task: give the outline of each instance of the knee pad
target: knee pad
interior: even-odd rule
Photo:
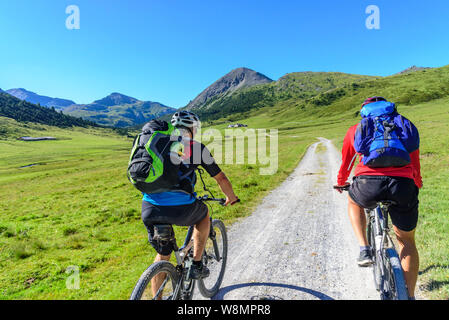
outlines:
[[[171,225],[154,225],[154,235],[150,241],[153,246],[159,254],[165,255],[169,255],[174,249],[173,244],[175,240],[175,236],[173,228]]]

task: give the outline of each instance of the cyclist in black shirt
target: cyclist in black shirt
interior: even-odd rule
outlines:
[[[154,194],[144,194],[142,206],[142,219],[148,231],[150,244],[154,247],[158,254],[154,261],[169,260],[173,249],[169,246],[162,246],[154,240],[154,225],[161,224],[171,224],[181,226],[195,226],[193,235],[194,243],[194,263],[189,277],[196,279],[207,277],[209,273],[208,267],[203,266],[201,259],[210,230],[210,219],[207,205],[195,198],[194,188],[197,180],[195,170],[200,166],[204,168],[210,176],[214,178],[222,191],[226,196],[226,205],[233,205],[239,201],[233,190],[231,183],[224,173],[216,163],[208,149],[202,144],[193,140],[200,123],[196,115],[187,111],[182,111],[174,114],[171,121],[174,126],[179,129],[184,138],[183,172],[178,173],[183,176],[188,173],[182,181],[182,189],[186,191],[173,191]]]

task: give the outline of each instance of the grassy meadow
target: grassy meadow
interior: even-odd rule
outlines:
[[[127,299],[139,276],[152,261],[156,252],[147,243],[146,231],[140,219],[141,196],[127,180],[125,173],[132,139],[121,137],[110,131],[95,129],[61,129],[30,124],[24,132],[23,125],[1,117],[2,126],[7,126],[9,131],[32,136],[53,136],[59,139],[55,141],[23,142],[9,137],[0,141],[0,206],[2,213],[0,224],[0,297],[4,299]],[[280,167],[277,175],[266,176],[260,180],[259,165],[221,165],[233,183],[237,193],[242,200],[242,204],[231,208],[214,207],[214,216],[221,218],[228,224],[249,214],[267,192],[284,180],[295,167],[309,144],[314,140],[313,135],[302,135],[300,129],[289,132],[281,132],[279,141],[280,153]],[[68,266],[77,266],[80,270],[80,290],[70,290],[66,288]],[[219,191],[210,177],[205,180],[217,196]],[[177,228],[178,240],[182,241],[186,228]],[[36,166],[20,168],[32,164]]]
[[[141,196],[126,179],[126,168],[132,140],[103,129],[61,129],[40,125],[24,124],[0,117],[0,126],[6,129],[0,144],[0,299],[127,299],[139,276],[152,261],[155,253],[148,243],[145,229],[140,219]],[[449,149],[449,98],[410,106],[400,106],[398,110],[415,123],[421,134],[421,156],[424,187],[420,195],[421,206],[417,240],[421,256],[420,283],[427,296],[434,299],[449,299],[449,219]],[[281,105],[262,111],[249,112],[246,119],[239,120],[253,128],[277,128],[279,132],[279,168],[276,175],[259,176],[260,164],[222,165],[243,203],[229,208],[214,207],[213,216],[222,219],[228,224],[248,215],[268,192],[282,182],[297,165],[308,146],[316,141],[317,136],[332,139],[339,149],[348,127],[358,121],[353,110],[318,117],[311,114],[300,117]],[[76,290],[66,289],[67,271],[69,266],[77,266],[80,270],[80,288]],[[58,137],[57,141],[24,142],[14,139],[21,135]],[[207,177],[206,182],[217,196],[218,189],[211,179]],[[176,227],[178,241],[182,242],[185,229]],[[223,131],[227,123],[215,122],[212,126]],[[20,168],[35,163],[32,167]],[[202,186],[198,183],[199,193]]]

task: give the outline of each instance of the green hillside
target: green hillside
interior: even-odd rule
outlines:
[[[399,105],[414,105],[442,98],[449,96],[449,66],[444,67],[418,71],[401,75],[397,75],[385,78],[347,85],[324,92],[316,96],[301,102],[298,106],[301,109],[306,110],[308,114],[314,114],[318,113],[318,116],[325,116],[339,112],[360,109],[360,101],[362,101],[367,97],[375,95],[385,96]]]
[[[310,98],[332,89],[346,85],[350,85],[369,80],[377,79],[376,77],[364,76],[340,73],[310,72],[302,72],[298,73],[290,73],[281,78],[277,81],[266,84],[258,85],[248,88],[239,90],[230,95],[209,100],[206,104],[193,110],[205,119],[212,120],[230,116],[230,120],[239,116],[237,115],[255,109],[259,109],[265,107],[273,107],[280,104],[290,104],[295,105],[301,100]]]
[[[0,116],[11,118],[21,122],[32,122],[49,125],[61,127],[82,126],[80,127],[92,126],[96,126],[96,124],[92,122],[66,115],[56,111],[52,107],[51,109],[23,101],[8,94],[0,91]],[[2,130],[5,131],[5,128],[0,128],[0,135]]]
[[[107,97],[90,104],[84,105],[74,105],[62,108],[63,113],[95,122],[101,125],[117,127],[131,127],[165,115],[174,113],[175,109],[157,102],[143,101],[117,93],[113,93]]]
[[[362,101],[367,97],[375,95],[384,96],[400,105],[413,105],[449,96],[449,65],[441,68],[427,69],[383,78],[342,74],[338,73],[295,73],[289,74],[270,84],[255,87],[245,90],[238,91],[228,98],[217,101],[215,105],[209,109],[198,111],[202,117],[212,123],[220,123],[224,121],[235,121],[254,116],[266,114],[271,120],[280,125],[284,124],[284,119],[295,119],[299,116],[304,117],[327,117],[343,113],[351,113],[356,117]]]

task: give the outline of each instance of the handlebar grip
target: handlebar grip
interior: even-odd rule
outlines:
[[[348,191],[350,187],[350,185],[346,185],[344,186],[333,186],[333,188],[337,190]]]

